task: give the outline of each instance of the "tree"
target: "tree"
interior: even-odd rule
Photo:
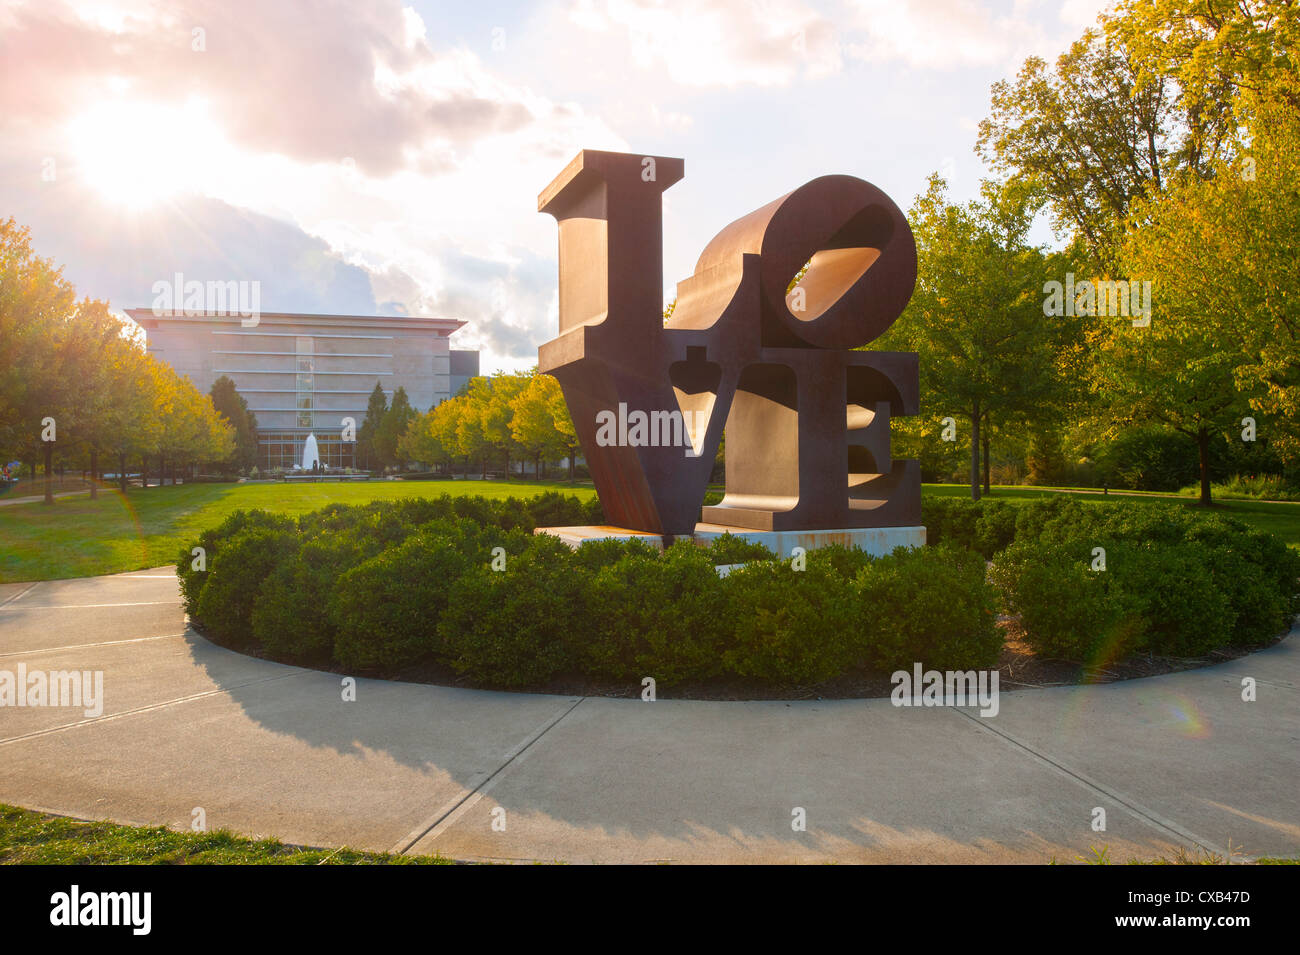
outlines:
[[[1050,274],[1044,253],[1026,241],[1032,218],[1023,194],[985,184],[982,199],[961,206],[948,203],[944,181],[932,174],[927,192],[919,197],[909,216],[918,246],[918,281],[915,293],[898,322],[872,347],[913,349],[920,354],[921,392],[940,416],[965,417],[969,426],[971,494],[976,501],[980,498],[982,442],[987,460],[989,430],[1046,416],[1069,402],[1083,388],[1075,366],[1080,329],[1070,318],[1047,318],[1043,305],[1044,278]]]
[[[233,464],[237,469],[246,471],[257,464],[257,424],[255,416],[248,408],[246,400],[237,392],[234,382],[227,375],[222,375],[212,385],[209,394],[216,410],[233,429],[235,448],[232,458],[222,464]]]
[[[404,387],[399,386],[395,392],[391,406],[384,414],[373,436],[372,443],[375,455],[381,464],[386,467],[399,463],[401,456],[399,452],[400,440],[418,414],[411,406]]]
[[[554,411],[556,395],[562,396],[558,381],[550,375],[532,374],[527,377],[525,386],[511,401],[512,414],[510,428],[515,442],[534,458],[534,476],[540,479],[540,466],[545,457],[562,455],[567,447],[564,436],[557,427]]]
[[[44,457],[46,478],[45,503],[53,504],[52,474],[55,449],[90,450],[93,468],[97,468],[97,431],[103,416],[111,412],[104,397],[110,370],[117,354],[127,347],[122,324],[110,314],[104,301],[77,300],[75,289],[50,261],[36,256],[31,246],[29,232],[10,219],[0,222],[0,450],[27,461],[34,477],[37,457]]]
[[[503,455],[505,472],[508,476],[511,457],[519,447],[515,440],[511,427],[513,412],[512,400],[525,389],[528,376],[499,373],[491,377],[473,379],[468,396],[471,401],[477,403],[481,430],[484,438],[491,450]],[[476,389],[473,382],[481,382],[480,386]]]
[[[557,382],[549,401],[549,409],[557,434],[557,442],[568,460],[569,481],[574,481],[576,458],[580,449],[580,445],[575,426],[561,390]],[[718,454],[722,454],[721,445]]]
[[[1191,115],[1232,109],[1240,117],[1248,115],[1255,96],[1280,94],[1283,105],[1293,111],[1300,109],[1300,90],[1291,82],[1300,66],[1294,51],[1300,48],[1300,7],[1291,0],[1201,0],[1122,0],[1114,14],[1106,19],[1106,29],[1132,52],[1140,84],[1153,83],[1168,79],[1174,82],[1184,109]]]
[[[381,384],[377,382],[369,397],[366,415],[357,433],[356,452],[359,466],[365,469],[372,469],[379,461],[374,442],[379,428],[388,409],[388,401]]]
[[[1300,122],[1285,96],[1262,97],[1253,110],[1251,156],[1220,164],[1213,179],[1179,183],[1164,196],[1134,206],[1134,227],[1124,248],[1127,269],[1152,281],[1160,295],[1149,328],[1113,327],[1103,344],[1100,382],[1120,423],[1154,419],[1192,437],[1197,443],[1201,504],[1211,504],[1210,445],[1218,435],[1238,436],[1249,411],[1270,417],[1270,446],[1287,460],[1300,458],[1300,324],[1300,266],[1294,254],[1300,240]]]
[[[1236,127],[1230,110],[1192,106],[1177,97],[1173,81],[1163,73],[1142,72],[1134,57],[1131,32],[1114,28],[1105,31],[1089,30],[1058,60],[1054,71],[1039,56],[1026,59],[1014,82],[1000,81],[992,87],[991,115],[980,124],[977,150],[994,169],[1050,207],[1055,227],[1082,242],[1094,271],[1105,276],[1115,276],[1126,217],[1134,200],[1161,192],[1168,182],[1184,174],[1203,178],[1225,151]]]

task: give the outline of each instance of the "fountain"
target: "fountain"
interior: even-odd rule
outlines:
[[[304,443],[304,449],[300,469],[305,470],[310,470],[315,466],[320,464],[317,443],[313,433],[309,433]]]

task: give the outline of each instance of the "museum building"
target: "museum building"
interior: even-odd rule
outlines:
[[[261,313],[254,322],[239,316],[210,312],[157,314],[153,309],[126,309],[128,315],[145,330],[149,352],[192,381],[205,395],[221,375],[229,377],[258,420],[258,469],[291,469],[303,459],[305,441],[314,434],[321,464],[328,467],[354,467],[354,443],[343,441],[344,418],[352,418],[358,430],[365,417],[369,395],[378,381],[390,402],[397,387],[403,387],[412,406],[422,412],[455,395],[479,370],[479,352],[451,349],[450,336],[467,323],[459,320],[419,317]]]

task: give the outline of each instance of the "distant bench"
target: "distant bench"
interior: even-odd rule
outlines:
[[[285,482],[293,482],[366,481],[370,480],[370,476],[366,474],[339,475],[287,474],[281,476],[280,481]]]

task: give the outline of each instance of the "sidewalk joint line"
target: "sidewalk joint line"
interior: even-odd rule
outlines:
[[[439,811],[427,825],[422,825],[409,834],[390,851],[394,854],[404,855],[467,804],[472,798],[483,794],[491,783],[520,756],[584,701],[587,697],[581,697],[548,723],[528,737],[508,753],[503,763],[493,772],[482,779],[470,790]]]
[[[142,706],[116,713],[90,718],[13,737],[0,740],[0,747],[81,727],[93,725],[158,710],[174,705],[219,695],[254,685],[286,679],[315,671],[301,669],[291,673],[261,678],[182,697]]]
[[[1230,858],[1222,847],[1186,829],[1176,822],[1164,817],[1133,799],[1099,783],[1030,746],[1005,731],[989,725],[987,721],[958,709],[953,711],[965,718],[981,729],[991,733],[1018,749],[1120,805],[1140,820],[1190,842],[1194,845],[1215,853],[1226,859]]]
[[[17,609],[21,611],[40,610],[85,609],[94,609],[116,607],[125,607],[163,605],[175,605],[177,601],[173,600],[165,600],[161,601],[129,602],[82,605],[55,605],[27,606]],[[0,605],[0,613],[8,610],[8,606]]]
[[[0,608],[6,607],[10,604],[15,602],[27,594],[38,585],[41,581],[33,581],[27,587],[18,593],[0,602]]]
[[[53,647],[42,647],[25,650],[0,653],[0,658],[37,655],[41,654],[128,644],[169,638],[184,637],[188,631],[176,634],[167,634],[94,643]]]

